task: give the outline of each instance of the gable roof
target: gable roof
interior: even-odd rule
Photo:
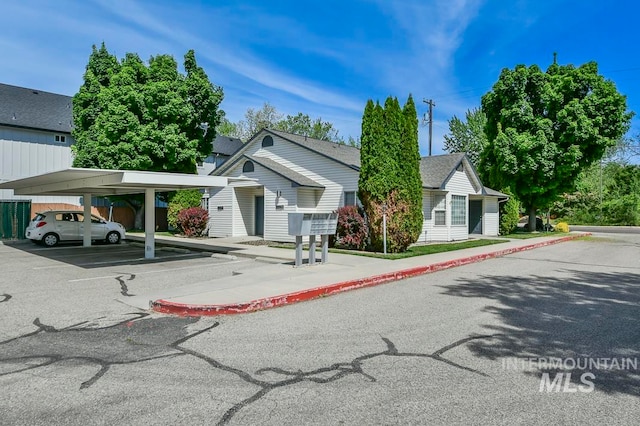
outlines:
[[[211,174],[220,175],[227,171],[243,157],[249,158],[258,163],[267,160],[268,168],[285,177],[287,173],[293,173],[303,178],[307,178],[272,160],[261,157],[249,157],[243,154],[249,146],[259,140],[258,136],[265,133],[269,133],[354,169],[360,171],[360,149],[354,147],[271,129],[263,129],[257,133],[237,151],[233,154],[232,158]],[[422,157],[420,161],[420,171],[423,187],[431,189],[444,189],[445,184],[458,167],[462,163],[467,174],[472,184],[481,194],[496,196],[503,198],[508,196],[483,185],[475,168],[465,153],[453,153],[426,157]]]
[[[300,187],[319,188],[324,189],[325,187],[311,179],[286,167],[275,161],[265,157],[248,156],[244,155],[243,157],[283,177],[291,182],[295,186]]]
[[[352,168],[359,169],[360,165],[360,149],[355,147],[334,142],[311,138],[306,136],[298,135],[277,130],[264,129],[300,146],[316,152],[328,158],[339,162]]]
[[[426,157],[422,157],[420,163],[420,171],[423,187],[428,188],[433,188],[442,189],[450,176],[453,172],[463,160],[466,154],[462,153],[455,153],[453,154],[446,154]]]
[[[238,138],[231,137],[222,135],[216,135],[216,138],[212,141],[213,147],[212,153],[230,156],[241,148],[243,145],[242,141]]]
[[[279,137],[289,142],[302,147],[351,168],[355,170],[359,170],[360,164],[360,151],[358,148],[340,144],[333,142],[321,140],[276,130],[264,128],[255,134],[249,141],[245,143],[233,154],[231,158],[218,168],[210,173],[214,175],[221,175],[228,170],[242,158],[245,151],[253,144],[261,140],[258,136],[268,133]]]
[[[0,83],[0,125],[66,133],[70,133],[72,126],[72,97],[58,94]]]

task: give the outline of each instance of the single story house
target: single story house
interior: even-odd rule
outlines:
[[[210,237],[257,236],[276,241],[294,241],[294,237],[288,235],[288,212],[331,212],[342,206],[356,204],[360,163],[360,152],[358,148],[269,129],[262,129],[211,174],[220,176],[244,178],[240,180],[231,180],[226,188],[211,188],[209,202],[209,233]],[[465,240],[471,234],[498,235],[498,204],[508,196],[483,186],[476,171],[464,153],[422,157],[420,165],[423,187],[423,208],[424,220],[419,242]]]

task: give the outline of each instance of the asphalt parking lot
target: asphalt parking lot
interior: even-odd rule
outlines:
[[[125,301],[161,286],[214,277],[263,265],[250,259],[212,258],[205,254],[160,250],[158,261],[143,261],[141,246],[62,247],[41,252],[35,245],[0,246],[0,399],[0,424],[63,425],[120,424],[135,425],[174,424],[338,424],[361,425],[384,424],[637,424],[640,413],[640,238],[636,235],[601,235],[444,270],[426,275],[280,308],[233,316],[186,318],[157,314],[132,307]],[[547,360],[561,360],[561,366],[546,364]]]
[[[31,323],[33,311],[37,310],[40,318],[55,324],[67,324],[71,321],[82,321],[89,317],[104,316],[105,318],[125,312],[143,311],[132,307],[141,303],[128,303],[147,294],[185,285],[233,275],[239,271],[255,268],[263,264],[252,259],[221,255],[170,247],[157,247],[155,259],[144,259],[144,249],[141,244],[129,243],[83,247],[79,244],[67,244],[52,248],[43,247],[27,242],[19,242],[14,244],[0,245],[0,295],[5,294],[13,300],[4,306],[0,335],[5,338],[20,334],[25,324]]]

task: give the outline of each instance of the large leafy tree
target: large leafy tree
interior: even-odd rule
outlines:
[[[201,160],[211,153],[215,130],[222,116],[218,108],[223,96],[222,89],[212,84],[203,69],[197,65],[193,51],[187,52],[184,58],[185,75],[179,72],[176,61],[169,55],[152,56],[147,65],[135,54],[129,53],[120,61],[102,45],[99,50],[94,46],[87,65],[83,84],[73,100],[74,136],[76,142],[73,147],[75,167],[160,171],[171,172],[196,173],[196,160]],[[132,197],[125,200],[136,212],[136,227],[142,226],[142,197]]]
[[[361,164],[359,180],[359,196],[369,221],[371,245],[374,250],[381,251],[383,244],[383,215],[387,214],[387,247],[390,252],[403,251],[418,238],[422,223],[422,186],[419,168],[420,161],[417,132],[418,128],[417,113],[411,96],[402,110],[397,99],[390,97],[385,102],[384,107],[370,100],[366,104],[362,121],[361,152]]]
[[[466,112],[465,117],[465,121],[455,116],[448,122],[449,128],[449,134],[444,135],[444,150],[450,153],[465,152],[474,166],[478,166],[481,153],[487,144],[487,139],[484,130],[487,120],[486,116],[480,108],[475,108]]]
[[[339,135],[338,130],[334,128],[333,124],[320,118],[313,119],[307,114],[299,113],[295,116],[289,115],[285,116],[279,112],[275,106],[265,102],[260,109],[249,108],[245,113],[244,118],[237,123],[231,122],[225,118],[218,127],[218,131],[222,134],[239,138],[245,142],[263,128],[269,128],[305,136],[316,139],[325,140],[344,144],[357,145],[358,141],[350,137],[346,143]]]
[[[491,186],[500,188],[510,186],[529,213],[529,229],[535,229],[536,209],[549,207],[562,193],[571,191],[580,172],[603,156],[608,148],[614,145],[628,130],[632,114],[627,111],[626,98],[618,92],[614,84],[600,75],[595,61],[576,67],[571,65],[561,66],[554,62],[545,73],[537,66],[518,65],[513,69],[504,69],[491,91],[482,97],[482,110],[487,116],[486,132],[488,143],[480,158],[480,168]]]

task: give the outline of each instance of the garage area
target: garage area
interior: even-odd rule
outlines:
[[[96,195],[103,196],[117,196],[135,194],[144,194],[144,206],[155,206],[156,193],[174,191],[184,189],[226,187],[229,181],[226,177],[131,170],[88,169],[84,168],[70,168],[26,178],[14,180],[0,184],[0,189],[12,189],[15,195],[30,196],[38,195],[61,196],[82,196],[84,201],[83,217],[84,221],[83,246],[87,247],[91,246],[92,237],[91,232],[91,197]],[[150,259],[155,257],[155,208],[146,208],[144,212],[145,234],[144,257]]]

